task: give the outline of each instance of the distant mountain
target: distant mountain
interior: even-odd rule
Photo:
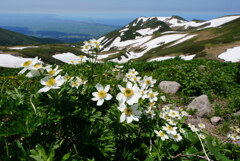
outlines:
[[[62,42],[60,41],[55,39],[45,38],[40,38],[29,36],[24,35],[19,33],[10,31],[5,29],[0,28],[0,46],[20,45],[24,45],[39,44],[60,43]]]
[[[139,17],[132,22],[120,29],[109,33],[103,36],[98,39],[103,46],[102,54],[106,54],[115,52],[119,53],[108,57],[104,57],[104,60],[109,60],[117,62],[126,62],[130,60],[135,60],[150,61],[170,57],[185,55],[185,56],[190,55],[195,58],[219,59],[217,56],[229,48],[237,46],[240,46],[240,15],[236,15],[234,16],[226,16],[207,21],[194,20],[188,21],[178,16],[162,17]]]
[[[108,25],[97,23],[84,22],[80,21],[72,20],[60,19],[50,15],[31,15],[25,14],[21,15],[7,14],[0,14],[0,27],[9,30],[32,36],[44,38],[49,37],[47,38],[52,38],[60,40],[66,42],[77,42],[93,38],[97,38],[103,35],[112,31],[121,28],[118,26]],[[62,34],[59,35],[55,35],[54,31]]]

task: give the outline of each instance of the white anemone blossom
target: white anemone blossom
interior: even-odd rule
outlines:
[[[94,101],[97,101],[97,106],[101,106],[104,102],[104,100],[111,100],[112,98],[112,96],[111,95],[107,93],[109,91],[110,87],[110,85],[108,85],[104,88],[101,84],[98,84],[95,86],[97,90],[97,92],[93,92],[92,95],[95,96],[91,99]]]
[[[146,88],[151,87],[153,87],[156,82],[156,80],[151,78],[153,77],[151,75],[150,77],[144,76],[143,81],[142,79],[141,85]]]
[[[49,67],[50,68],[45,69],[47,70],[47,75],[51,76],[52,77],[58,75],[62,70],[63,69],[59,69],[58,70],[59,66],[56,66],[54,69]]]
[[[140,99],[141,95],[138,85],[137,87],[137,84],[132,85],[132,83],[128,82],[127,81],[126,87],[127,88],[125,88],[120,85],[118,85],[119,88],[121,92],[117,94],[117,97],[116,97],[120,104],[122,104],[126,102],[127,104],[132,105],[135,103],[138,103],[139,97]]]
[[[56,78],[52,77],[46,77],[42,79],[41,79],[40,83],[46,87],[41,88],[38,92],[38,93],[50,91],[48,90],[52,89],[56,89],[60,88],[61,84],[62,86],[65,81],[64,78],[60,75],[59,74]]]
[[[120,122],[124,122],[126,119],[127,123],[131,123],[133,120],[138,121],[139,121],[139,116],[140,118],[141,112],[136,110],[138,109],[138,104],[135,104],[130,107],[128,107],[124,104],[120,104],[120,106],[118,108],[122,113],[120,117]]]
[[[153,92],[152,89],[149,89],[148,94],[147,94],[150,102],[155,102],[159,99],[157,97],[158,93],[159,92]]]
[[[162,139],[163,141],[167,139],[169,139],[168,134],[167,136],[164,132],[160,130],[161,131],[154,130],[155,134],[156,132],[157,137],[161,137],[161,141]]]
[[[170,125],[166,124],[166,126],[163,126],[163,130],[164,130],[169,134],[173,135],[177,135],[177,130],[176,132],[177,127],[174,127]]]
[[[41,64],[42,63],[40,58],[39,60],[38,57],[36,57],[32,60],[29,60],[24,62],[24,63],[21,64],[22,67],[25,67],[17,74],[22,74],[26,72],[30,67],[31,69],[34,65],[39,64]]]

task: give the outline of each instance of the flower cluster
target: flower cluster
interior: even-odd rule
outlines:
[[[228,135],[227,137],[231,139],[233,141],[240,141],[240,128],[237,126],[232,126],[234,127],[230,127],[231,131]]]
[[[168,106],[164,106],[160,112],[159,117],[165,122],[165,126],[162,126],[161,130],[154,130],[154,131],[158,137],[160,137],[163,141],[167,139],[172,139],[177,142],[182,140],[182,138],[181,133],[185,133],[185,130],[181,127],[181,123],[180,123],[183,118],[188,115],[187,112],[186,112],[180,108],[179,107],[179,112],[178,110],[174,110],[172,109]]]
[[[95,50],[100,50],[101,49],[101,45],[100,44],[97,40],[93,39],[92,40],[84,41],[84,45],[82,49],[82,51],[87,53],[91,52]]]

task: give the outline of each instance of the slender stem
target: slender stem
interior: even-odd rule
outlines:
[[[197,135],[200,141],[202,147],[205,155],[208,161],[211,161],[209,158],[207,154],[204,146],[202,140],[198,134],[199,133],[195,132]]]

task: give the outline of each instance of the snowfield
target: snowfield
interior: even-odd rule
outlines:
[[[135,59],[141,57],[147,52],[152,49],[167,43],[180,39],[186,36],[186,34],[172,34],[170,35],[165,35],[151,40],[140,46],[140,48],[144,48],[145,50],[139,53],[136,53],[132,52],[126,53],[127,57],[123,56],[120,57],[120,60],[117,58],[110,60],[111,61],[121,63],[125,63],[132,59]],[[127,40],[130,41],[135,41],[133,40]]]
[[[38,46],[21,46],[17,47],[9,47],[9,49],[16,50],[22,50],[26,48],[38,48]]]
[[[161,61],[169,59],[172,59],[176,57],[173,56],[168,56],[164,57],[159,57],[148,60],[148,62],[157,61]],[[196,56],[194,55],[190,55],[186,56],[182,55],[180,57],[185,60],[191,60]]]
[[[187,36],[179,40],[173,44],[167,47],[171,47],[181,43],[190,39],[198,35],[190,35],[188,36]]]
[[[154,29],[148,28],[135,31],[137,32],[143,36],[147,35],[151,35],[155,32],[161,28],[159,27],[158,27]]]
[[[223,59],[224,61],[239,62],[240,62],[240,47],[233,47],[235,48],[231,48],[229,49],[225,52],[219,55],[218,58]]]
[[[57,54],[53,55],[52,57],[61,61],[65,63],[69,63],[71,61],[80,59],[79,58],[79,57],[72,53],[68,52],[67,53]]]
[[[0,54],[0,65],[1,67],[16,68],[20,68],[22,63],[27,62],[25,61],[33,60],[33,58],[26,58],[10,55],[12,54]]]

